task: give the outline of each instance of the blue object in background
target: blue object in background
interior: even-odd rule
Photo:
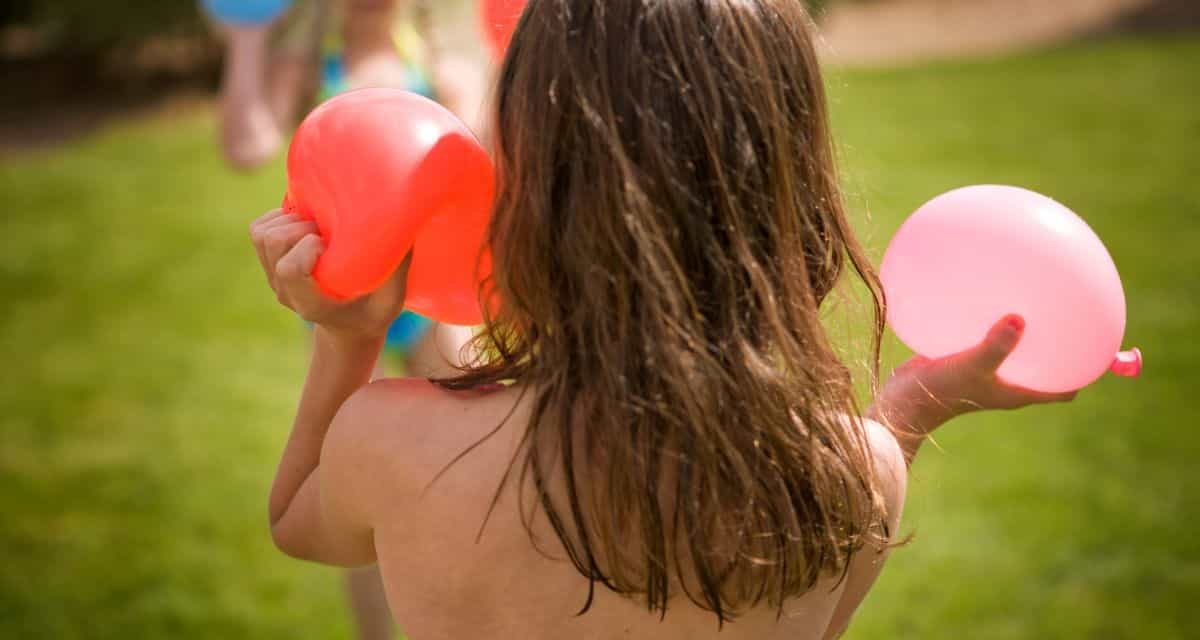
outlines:
[[[343,59],[339,50],[334,52],[328,52],[323,55],[320,63],[321,69],[321,80],[320,99],[323,101],[349,90]]]
[[[285,12],[291,4],[291,0],[202,0],[203,7],[210,16],[218,21],[232,24],[249,26],[265,24],[270,22]]]
[[[433,324],[432,320],[410,311],[404,311],[389,327],[386,340],[387,347],[400,350],[402,354],[407,356],[414,345]]]

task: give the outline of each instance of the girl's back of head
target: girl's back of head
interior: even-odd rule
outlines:
[[[884,533],[864,438],[846,417],[856,414],[850,377],[826,338],[817,309],[848,264],[867,283],[875,301],[875,346],[880,332],[878,284],[844,217],[829,136],[824,93],[806,14],[799,0],[531,0],[500,72],[495,106],[499,192],[490,239],[502,308],[488,324],[490,361],[463,375],[462,384],[513,378],[530,390],[533,413],[516,466],[523,486],[530,486],[579,572],[664,612],[668,597],[680,592],[725,620],[761,602],[775,606],[811,588],[820,577],[844,572],[851,553]]]

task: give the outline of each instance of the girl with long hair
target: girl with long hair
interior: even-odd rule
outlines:
[[[894,373],[865,410],[856,404],[851,374],[821,323],[822,304],[843,280],[857,279],[873,301],[867,332],[877,362],[884,303],[877,277],[847,220],[839,187],[811,21],[799,0],[531,0],[498,75],[492,115],[499,188],[488,240],[495,273],[479,295],[499,301],[476,340],[474,361],[453,378],[368,380],[389,321],[403,307],[406,262],[380,291],[347,304],[322,298],[309,275],[323,247],[313,225],[273,210],[254,222],[250,232],[271,285],[282,303],[317,324],[315,354],[269,503],[276,545],[297,557],[346,567],[379,562],[393,611],[413,640],[436,638],[827,638],[841,634],[896,543],[909,462],[929,432],[964,411],[1069,399],[1009,387],[994,372],[1021,337],[1021,318],[1002,318],[975,349],[938,361],[914,359]]]

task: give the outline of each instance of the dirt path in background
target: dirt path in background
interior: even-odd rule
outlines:
[[[1168,30],[1200,27],[1200,0],[881,0],[838,3],[824,19],[822,51],[826,59],[836,64],[863,65],[895,65],[936,58],[952,58],[991,54],[1056,43],[1106,33],[1134,30]]]
[[[1200,0],[846,0],[835,5],[822,24],[822,54],[827,61],[841,65],[897,65],[938,58],[952,58],[992,54],[1115,32],[1200,29]],[[35,108],[0,108],[0,156],[53,146],[88,133],[116,119],[164,116],[190,109],[211,108],[211,99],[192,90],[183,100],[161,94],[119,99],[102,92],[76,93],[78,99]],[[483,57],[476,30],[475,0],[437,0],[434,6],[440,41],[448,48],[475,58]],[[5,89],[16,96],[24,92],[17,73]]]

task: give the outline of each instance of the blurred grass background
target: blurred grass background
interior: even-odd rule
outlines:
[[[272,548],[266,526],[265,499],[306,363],[302,329],[268,295],[244,233],[248,220],[279,202],[283,181],[282,162],[250,177],[229,174],[218,159],[210,114],[191,111],[116,125],[88,138],[49,150],[1,157],[0,358],[10,370],[0,395],[0,638],[235,638],[350,637],[339,573],[286,559]],[[936,63],[889,71],[835,71],[830,79],[848,191],[875,256],[906,214],[933,194],[972,182],[1013,183],[1048,193],[1080,212],[1106,242],[1123,276],[1129,301],[1128,343],[1146,351],[1148,369],[1139,381],[1104,378],[1071,405],[963,418],[940,434],[914,467],[905,527],[916,539],[896,554],[851,629],[851,638],[1188,638],[1200,627],[1200,539],[1191,524],[1200,513],[1199,443],[1189,406],[1198,389],[1200,274],[1200,162],[1200,40],[1121,38],[977,62]]]

